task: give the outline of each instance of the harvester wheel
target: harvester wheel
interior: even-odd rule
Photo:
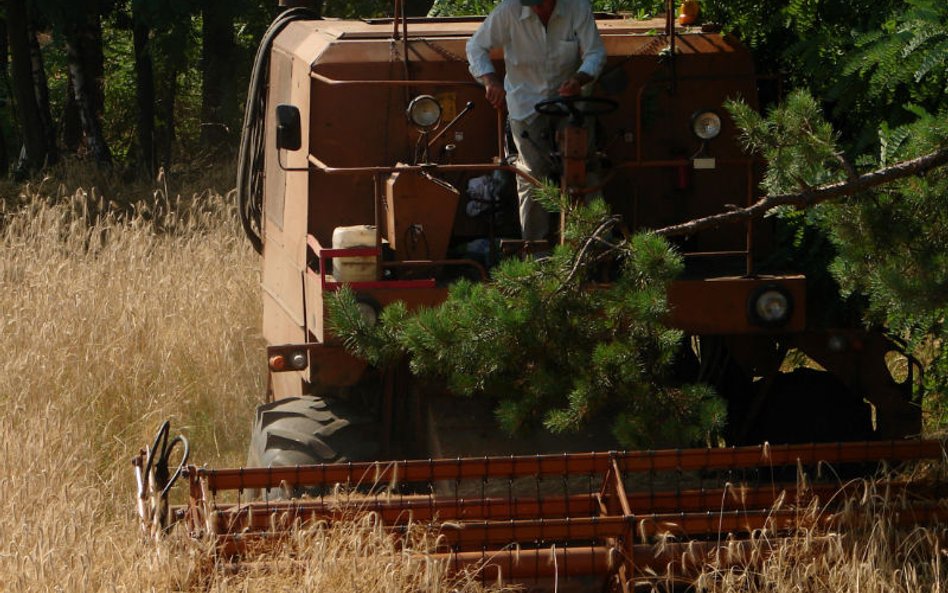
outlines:
[[[282,399],[258,407],[248,454],[248,467],[273,467],[369,460],[377,459],[379,454],[376,423],[374,419],[362,413],[345,399],[314,396],[302,396]],[[280,495],[280,488],[269,490],[268,495]],[[285,491],[284,495],[294,495]]]

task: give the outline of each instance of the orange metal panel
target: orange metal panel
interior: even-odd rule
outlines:
[[[283,222],[286,187],[286,174],[280,164],[281,154],[271,148],[275,146],[275,109],[268,109],[265,114],[265,141],[271,149],[264,152],[265,169],[264,182],[264,215],[263,219],[264,233],[263,239],[267,245],[284,244],[283,229]],[[272,105],[291,102],[290,93],[292,82],[292,56],[275,49],[271,54],[270,77],[267,104]]]
[[[363,375],[367,367],[367,362],[355,357],[341,346],[325,345],[320,345],[310,350],[309,382],[325,386],[350,386],[356,384]]]
[[[482,566],[493,567],[479,573],[484,581],[492,581],[500,577],[503,582],[522,581],[544,576],[572,577],[596,574],[604,580],[621,565],[627,565],[635,578],[650,577],[660,585],[673,582],[676,576],[695,577],[709,561],[722,569],[735,566],[753,566],[759,564],[774,551],[791,542],[790,539],[774,538],[767,540],[741,540],[724,543],[692,541],[683,543],[666,543],[659,547],[649,544],[639,544],[630,547],[631,556],[611,546],[583,546],[539,550],[523,549],[488,550],[473,552],[435,554],[424,556],[435,561],[445,561],[452,570],[467,569],[477,571]],[[827,543],[823,538],[811,538],[814,552]],[[592,586],[589,590],[610,589]]]
[[[264,251],[264,264],[261,288],[264,294],[264,323],[263,330],[264,336],[270,344],[303,342],[303,329],[305,325],[303,297],[302,275],[292,254],[288,253],[279,243],[267,242]],[[281,317],[286,319],[283,321],[275,321]],[[290,325],[296,329],[289,330]]]
[[[617,538],[628,532],[647,541],[661,534],[671,534],[679,537],[694,538],[721,533],[747,533],[766,528],[775,531],[785,530],[810,521],[806,515],[797,510],[779,510],[768,509],[718,512],[679,513],[601,517],[558,518],[517,521],[465,522],[458,524],[444,524],[438,533],[446,545],[463,549],[493,547],[510,543],[600,541],[604,538]],[[826,513],[820,516],[820,523],[829,524],[833,519],[833,514]]]
[[[395,173],[389,177],[386,183],[386,199],[384,203],[386,219],[386,237],[398,260],[420,259],[439,260],[446,256],[460,193],[445,182],[422,173]]]
[[[553,497],[541,499],[514,497],[489,497],[485,498],[449,497],[440,498],[419,495],[393,496],[387,493],[375,496],[354,495],[351,500],[352,509],[344,502],[328,496],[322,499],[261,501],[251,502],[228,508],[220,508],[221,513],[227,516],[227,521],[237,532],[247,526],[254,529],[268,529],[273,515],[286,516],[304,521],[342,519],[354,513],[376,513],[385,524],[393,526],[419,522],[491,519],[532,519],[595,515],[598,509],[597,498],[592,494],[580,494],[567,497]]]
[[[671,283],[668,289],[669,305],[671,309],[670,324],[692,334],[722,334],[796,332],[805,330],[806,308],[806,281],[804,276],[792,276],[757,277],[751,278],[735,277],[692,280],[678,280]],[[750,323],[748,313],[748,301],[754,291],[768,285],[779,286],[788,291],[793,300],[791,317],[787,324],[778,328],[768,328]]]

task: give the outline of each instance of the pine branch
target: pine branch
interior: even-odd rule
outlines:
[[[581,269],[585,269],[585,264],[588,264],[588,255],[594,245],[605,243],[607,247],[610,251],[614,250],[616,246],[606,242],[603,238],[620,221],[619,217],[613,215],[608,217],[601,221],[599,225],[585,240],[582,246],[576,253],[573,260],[571,268],[560,287],[554,294],[556,294],[564,290],[570,285]]]
[[[948,146],[937,151],[864,174],[853,180],[823,185],[797,193],[765,196],[751,206],[692,220],[687,222],[658,229],[653,233],[665,237],[691,234],[697,231],[760,218],[770,211],[781,206],[795,206],[799,208],[805,208],[821,202],[841,198],[885,184],[899,179],[924,173],[948,164]]]

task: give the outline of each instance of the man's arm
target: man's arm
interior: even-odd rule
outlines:
[[[500,21],[504,20],[497,8],[485,20],[468,41],[466,45],[466,52],[469,64],[469,70],[473,77],[485,86],[485,96],[492,106],[499,110],[504,104],[505,94],[502,80],[496,73],[490,58],[490,51],[492,47],[502,47],[504,27]]]
[[[562,83],[558,90],[558,94],[561,96],[572,96],[580,94],[582,87],[594,80],[594,78],[588,74],[582,71],[579,71]]]
[[[587,2],[582,2],[582,14],[575,30],[579,43],[582,61],[578,71],[563,83],[558,91],[561,96],[569,96],[579,94],[582,87],[594,80],[601,71],[605,63],[606,55],[605,48],[595,22],[595,18],[592,12],[591,5]]]
[[[503,105],[505,97],[505,91],[503,86],[503,82],[495,72],[490,72],[478,78],[485,88],[485,95],[489,103],[496,109],[501,109]]]

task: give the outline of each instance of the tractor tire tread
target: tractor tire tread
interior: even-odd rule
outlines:
[[[302,396],[279,400],[258,406],[248,461],[264,466],[326,463],[373,460],[378,455],[378,444],[375,438],[375,420],[359,412],[347,401],[316,396]],[[284,463],[290,459],[294,463]]]

